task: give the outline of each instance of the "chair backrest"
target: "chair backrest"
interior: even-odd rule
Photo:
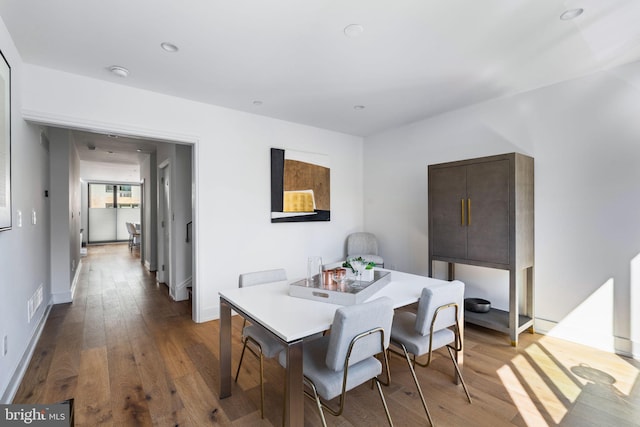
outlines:
[[[377,240],[374,234],[366,232],[358,232],[350,234],[347,238],[347,255],[361,255],[363,254],[378,255],[378,247]]]
[[[415,331],[424,336],[429,334],[434,315],[438,307],[452,303],[458,304],[459,310],[463,310],[464,290],[464,283],[455,279],[450,283],[435,287],[423,289],[419,302],[416,320]],[[434,331],[436,331],[456,324],[455,308],[449,308],[439,313],[434,326]]]
[[[280,281],[287,280],[286,269],[272,269],[274,270],[269,270],[245,273],[239,275],[239,288],[246,287],[261,284]]]
[[[361,339],[354,345],[349,362],[349,366],[379,353],[388,347],[393,316],[393,301],[387,297],[380,297],[370,302],[342,307],[337,310],[334,316],[325,362],[328,367],[335,371],[342,371],[352,338],[362,333],[377,328],[382,328],[384,332],[384,348],[381,348],[380,334],[373,334]]]
[[[133,227],[132,223],[128,222],[126,222],[126,227],[129,234],[131,235],[135,234],[135,229]]]

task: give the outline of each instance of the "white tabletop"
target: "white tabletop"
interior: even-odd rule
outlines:
[[[335,310],[342,306],[301,298],[293,297],[288,294],[290,280],[266,284],[242,288],[227,289],[219,292],[220,296],[239,309],[243,311],[286,342],[292,342],[331,328]],[[447,281],[385,269],[380,269],[391,273],[390,282],[367,300],[371,300],[383,296],[390,297],[394,302],[394,309],[417,302],[424,287],[435,287],[450,284]]]

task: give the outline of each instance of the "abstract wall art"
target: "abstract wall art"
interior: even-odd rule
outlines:
[[[329,159],[327,155],[285,149],[271,148],[271,223],[317,221],[330,221],[330,176]]]

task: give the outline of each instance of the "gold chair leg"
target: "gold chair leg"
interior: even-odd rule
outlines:
[[[282,419],[282,427],[285,427],[285,422],[287,407],[287,388],[286,373],[285,371],[283,379],[284,387],[283,399],[283,403],[282,408],[283,406]]]
[[[260,404],[261,414],[261,418],[264,419],[264,387],[263,364],[263,355],[260,347],[260,352],[259,356],[260,362],[260,377],[261,397]],[[237,370],[235,377],[235,382],[239,381],[238,380],[239,374],[242,364],[245,352],[247,346],[248,338],[245,338]]]
[[[400,344],[403,350],[405,357],[410,369],[413,379],[418,391],[421,401],[426,413],[428,419],[431,426],[434,426],[434,424],[429,411],[416,375],[413,365],[413,363],[404,345]]]
[[[237,382],[243,359],[247,345],[247,341],[245,338],[244,342],[243,347],[239,361],[238,367],[237,370],[235,377],[235,382]]]
[[[264,419],[264,385],[263,364],[263,355],[261,351],[260,356],[260,377],[261,397],[261,418]]]
[[[323,410],[322,409],[322,403],[316,389],[315,384],[313,384],[313,382],[309,380],[310,381],[306,381],[309,386],[313,392],[313,396],[315,399],[316,403],[322,423],[323,427],[327,427],[326,421]],[[309,392],[304,391],[307,396],[312,397],[307,393]]]
[[[389,423],[390,427],[393,427],[393,423],[390,414],[381,386],[380,382],[376,379],[375,382],[377,386],[379,394],[381,398],[385,412],[387,419]]]
[[[447,346],[447,350],[449,351],[449,354],[453,363],[457,374],[462,384],[464,390],[468,399],[469,403],[473,403],[469,393],[465,382],[463,378],[454,354],[452,348],[449,346]]]

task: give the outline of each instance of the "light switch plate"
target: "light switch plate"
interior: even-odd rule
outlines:
[[[37,223],[37,219],[36,210],[34,209],[32,209],[32,225],[36,225]]]
[[[17,210],[17,227],[22,227],[22,212],[19,210]]]

